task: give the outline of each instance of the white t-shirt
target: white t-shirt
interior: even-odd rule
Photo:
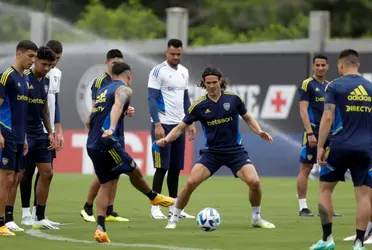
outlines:
[[[156,89],[161,91],[161,94],[157,101],[157,105],[159,117],[161,123],[170,125],[173,124],[177,124],[181,122],[185,115],[184,110],[184,91],[188,89],[189,75],[188,70],[183,66],[179,63],[177,69],[170,67],[166,61],[152,68],[149,75],[148,88]],[[150,122],[153,122],[152,117]]]
[[[48,106],[50,114],[50,121],[53,133],[54,131],[55,133],[55,124],[54,126],[55,120],[55,112],[56,94],[60,92],[60,88],[61,74],[62,76],[61,70],[55,67],[48,72],[47,76],[48,76],[50,81],[49,85],[48,98]],[[47,132],[44,126],[44,130],[46,134]]]

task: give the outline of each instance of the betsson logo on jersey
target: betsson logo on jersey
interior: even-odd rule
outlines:
[[[245,102],[248,112],[252,114],[256,119],[287,119],[295,96],[296,89],[297,89],[296,85],[271,85],[268,89],[262,106],[261,108],[257,102],[257,99],[261,93],[261,89],[259,85],[232,85],[228,87],[228,91],[233,91],[241,96]],[[190,97],[192,101],[205,94],[206,92],[200,88],[190,84],[188,89]]]

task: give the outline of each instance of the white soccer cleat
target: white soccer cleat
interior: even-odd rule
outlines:
[[[372,236],[369,236],[366,240],[365,238],[364,244],[368,244],[366,245],[372,244]]]
[[[31,226],[33,225],[35,220],[34,219],[32,216],[24,216],[26,217],[22,217],[22,219],[21,224],[27,226]]]
[[[264,220],[260,218],[260,219],[253,220],[252,218],[252,225],[254,228],[258,228],[273,229],[275,228],[275,225],[274,224]]]
[[[167,219],[167,218],[161,211],[159,206],[152,206],[151,211],[151,217],[154,219]]]
[[[40,229],[55,230],[59,230],[59,228],[55,226],[54,226],[46,219],[44,219],[40,221],[35,221],[35,222],[32,227],[34,229]]]
[[[183,219],[181,218],[188,219],[195,219],[195,216],[187,214],[187,213],[183,211],[185,210],[182,210],[179,217],[179,218]]]
[[[170,220],[165,228],[168,229],[176,229],[177,225],[177,222],[172,221],[174,222],[171,221]]]
[[[356,235],[352,235],[354,236],[350,236],[343,239],[343,241],[354,241],[356,239]]]
[[[7,228],[11,231],[16,232],[23,232],[24,230],[24,229],[19,227],[14,221],[13,221],[6,223]]]
[[[60,226],[61,224],[62,223],[52,221],[48,219],[50,218],[46,217],[45,218],[51,225],[56,226]]]

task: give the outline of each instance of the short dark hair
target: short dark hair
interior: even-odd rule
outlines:
[[[202,74],[202,79],[199,85],[197,86],[200,87],[205,88],[204,81],[206,76],[208,76],[212,75],[217,76],[220,81],[221,79],[221,89],[225,90],[227,87],[227,81],[224,77],[221,71],[217,68],[209,66],[207,66],[204,70]]]
[[[131,67],[127,64],[123,62],[116,62],[118,63],[114,63],[112,67],[112,75],[113,75],[117,76],[129,71],[131,71]]]
[[[348,66],[355,66],[360,63],[358,52],[352,49],[346,49],[342,51],[341,51],[339,55],[338,60],[343,60],[344,63]]]
[[[25,52],[23,51],[31,50],[37,52],[38,48],[36,44],[33,42],[29,40],[23,40],[19,42],[16,48],[17,51],[21,50],[21,51]]]
[[[62,54],[63,50],[63,47],[61,42],[57,40],[49,40],[46,45],[46,47],[47,47],[51,48],[54,52],[56,54]]]
[[[167,44],[167,46],[168,48],[172,46],[172,47],[177,48],[183,47],[182,41],[178,39],[170,39]]]
[[[328,61],[328,57],[326,55],[322,54],[315,54],[313,57],[313,64],[314,64],[316,59],[324,59],[327,63]]]
[[[51,61],[52,62],[56,60],[56,55],[54,51],[50,48],[45,46],[42,46],[38,49],[37,54],[37,58],[41,60]]]
[[[123,56],[122,52],[118,49],[112,49],[108,51],[106,55],[106,59],[107,61],[114,58],[123,58]]]

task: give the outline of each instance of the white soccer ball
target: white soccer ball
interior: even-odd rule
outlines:
[[[215,209],[211,208],[205,208],[199,212],[196,219],[197,225],[200,229],[204,231],[209,232],[216,230],[219,225],[220,225],[221,219],[219,214]]]

